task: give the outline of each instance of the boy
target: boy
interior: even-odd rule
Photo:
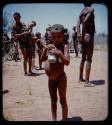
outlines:
[[[63,26],[59,24],[56,24],[52,26],[50,30],[52,37],[52,44],[48,44],[44,50],[43,51],[41,58],[42,61],[45,61],[45,71],[48,77],[48,81],[49,91],[51,99],[51,106],[52,118],[53,120],[57,120],[57,91],[58,89],[60,100],[60,101],[62,108],[62,120],[67,120],[68,110],[67,102],[66,98],[67,80],[66,73],[65,75],[64,69],[64,65],[69,65],[70,62],[69,47],[67,43],[65,44],[64,32],[64,28]],[[56,59],[54,63],[50,63],[50,60],[48,60],[49,57],[49,53],[55,56],[55,60]]]
[[[93,53],[94,47],[94,41],[95,25],[94,18],[95,18],[94,14],[94,10],[91,6],[91,3],[87,2],[89,3],[84,3],[85,6],[83,10],[81,11],[77,25],[77,35],[80,40],[80,36],[81,37],[82,51],[82,57],[80,65],[80,69],[79,80],[81,82],[85,82],[85,86],[95,86],[89,82],[89,78],[91,69],[91,65]],[[86,72],[85,79],[83,79],[83,72],[85,60],[86,62],[87,60],[86,65]],[[82,23],[82,38],[81,35],[80,30],[80,26]],[[88,41],[86,39],[87,36],[87,39],[91,39]]]

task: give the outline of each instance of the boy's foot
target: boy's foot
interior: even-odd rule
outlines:
[[[25,73],[24,76],[27,76],[29,74]]]
[[[94,87],[95,85],[89,82],[86,82],[84,85],[84,87]]]
[[[43,70],[45,68],[40,67],[39,70]]]
[[[84,78],[80,79],[79,78],[79,83],[87,82],[83,79]]]

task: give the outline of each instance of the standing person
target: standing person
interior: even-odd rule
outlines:
[[[41,58],[42,61],[45,61],[45,71],[48,77],[48,83],[49,91],[51,99],[51,106],[52,118],[53,120],[57,120],[57,91],[58,89],[60,100],[60,101],[62,108],[62,120],[67,120],[68,113],[68,109],[66,97],[67,82],[67,78],[65,73],[64,70],[64,65],[69,65],[70,61],[69,48],[68,44],[65,44],[64,29],[64,27],[63,26],[59,24],[54,24],[56,25],[52,25],[51,30],[52,40],[52,44],[48,44],[44,50],[43,51]]]
[[[31,21],[28,25],[27,29],[26,27],[26,32],[29,32],[25,34],[26,44],[25,43],[26,47],[26,59],[25,57],[26,61],[26,70],[27,68],[27,61],[29,65],[29,74],[34,74],[32,71],[32,59],[35,58],[35,40],[33,32],[33,27],[37,26],[36,25],[36,22],[35,21]]]
[[[77,35],[76,26],[75,26],[71,29],[73,29],[72,38],[73,39],[73,43],[75,51],[76,57],[78,57],[78,42]]]
[[[77,26],[77,32],[78,38],[79,38],[82,45],[82,57],[80,65],[80,69],[79,80],[81,82],[85,82],[85,86],[92,86],[94,85],[90,83],[89,80],[91,68],[92,56],[93,56],[94,42],[95,25],[94,18],[95,18],[94,14],[94,10],[91,6],[91,3],[84,3],[85,7],[84,8],[81,12],[79,18]],[[86,60],[86,66],[85,81],[83,78],[83,74],[84,64]],[[82,35],[81,37],[80,26],[82,23]]]
[[[42,61],[40,59],[41,55],[43,51],[43,45],[41,39],[41,34],[42,33],[38,32],[34,35],[37,37],[36,44],[38,48],[37,53],[38,51],[38,55],[39,59],[38,57],[39,65],[39,69],[42,69]]]
[[[14,40],[14,41],[19,42],[19,44],[23,57],[23,62],[24,74],[27,74],[26,67],[26,61],[25,57],[26,53],[25,42],[25,37],[24,36],[16,38],[18,37],[16,36],[24,32],[25,30],[24,31],[25,27],[25,24],[21,22],[21,16],[19,12],[15,12],[13,15],[13,17],[15,21],[15,23],[12,27],[12,36]]]
[[[32,73],[31,68],[31,63],[32,65],[31,58],[30,59],[31,55],[32,54],[30,50],[32,49],[29,49],[33,47],[31,46],[32,47],[28,47],[32,44],[29,44],[32,42],[29,42],[29,38],[30,37],[31,39],[31,35],[32,29],[36,24],[33,20],[28,26],[28,28],[25,27],[27,26],[23,23],[22,23],[20,19],[21,19],[20,13],[19,12],[15,12],[13,15],[13,17],[15,21],[15,23],[12,28],[12,33],[14,40],[14,41],[18,41],[20,46],[21,51],[23,56],[23,62],[24,74],[27,75],[27,62],[29,58],[29,73]],[[27,36],[30,36],[28,37],[27,37],[28,39],[26,39],[26,35]]]

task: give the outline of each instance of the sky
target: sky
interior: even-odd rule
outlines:
[[[38,23],[37,24],[35,28],[34,27],[34,32],[41,32],[42,34],[45,33],[45,29],[47,28],[50,23],[50,25],[57,24],[61,24],[66,28],[68,28],[69,32],[72,32],[72,27],[76,25],[78,18],[79,15],[81,11],[84,7],[84,5],[80,3],[62,3],[58,4],[54,3],[38,3],[32,4],[34,3],[30,3],[28,4],[9,4],[5,5],[3,9],[3,15],[4,13],[4,12],[8,12],[10,16],[11,20],[13,20],[13,13],[16,12],[20,12],[21,16],[21,21],[27,24],[31,21],[34,20]],[[94,8],[95,12],[95,19],[96,33],[103,33],[108,34],[108,8],[103,4],[99,4],[93,3],[92,6]]]

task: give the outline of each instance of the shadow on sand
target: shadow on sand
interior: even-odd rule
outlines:
[[[82,118],[78,116],[73,116],[75,117],[69,118],[68,117],[67,121],[83,121],[83,119]]]
[[[93,80],[89,82],[96,85],[100,85],[105,84],[105,80]]]
[[[7,90],[3,90],[2,93],[2,94],[6,94],[9,93],[9,90],[5,89]]]
[[[46,73],[35,73],[31,74],[26,75],[28,76],[39,76],[44,74]]]

